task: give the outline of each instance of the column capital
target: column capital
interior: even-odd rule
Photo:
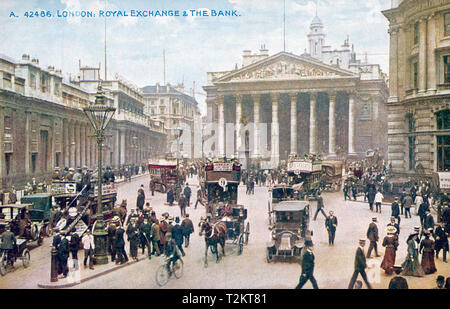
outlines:
[[[311,100],[316,100],[318,95],[318,92],[309,92],[310,100],[313,99]]]
[[[235,96],[236,102],[242,103],[244,94],[240,93],[237,93],[233,96]]]
[[[270,92],[269,94],[272,101],[276,101],[278,102],[281,98],[281,93],[275,92]]]
[[[397,27],[392,27],[388,29],[388,35],[389,33],[392,37],[393,36],[399,32],[400,27],[399,27],[395,26]]]
[[[224,101],[225,95],[223,94],[218,94],[215,99],[215,101],[219,103],[219,104],[224,103]]]
[[[337,95],[337,91],[330,91],[327,93],[328,95],[329,100],[334,100],[332,101],[336,100]]]
[[[254,93],[256,94],[251,94],[252,99],[257,100],[259,101],[261,97],[261,94],[259,93]]]

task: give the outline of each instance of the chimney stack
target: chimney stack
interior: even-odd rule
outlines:
[[[265,44],[264,44],[262,45],[261,46],[260,51],[260,55],[263,56],[268,56],[268,48],[267,50]]]

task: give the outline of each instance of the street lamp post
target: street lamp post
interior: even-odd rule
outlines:
[[[183,133],[183,129],[179,128],[176,128],[175,130],[177,134],[177,163],[177,168],[178,170],[179,162],[179,156],[180,152],[179,147],[179,140],[181,136]]]
[[[106,252],[106,238],[107,234],[105,228],[103,217],[102,192],[102,144],[105,139],[105,131],[107,126],[115,113],[116,108],[105,105],[105,98],[101,83],[99,83],[96,96],[95,103],[82,109],[89,120],[94,130],[94,135],[97,140],[98,162],[98,173],[97,177],[98,189],[98,201],[96,215],[97,219],[95,224],[95,228],[93,233],[95,245],[94,255],[96,264],[104,264],[108,263],[108,260]]]

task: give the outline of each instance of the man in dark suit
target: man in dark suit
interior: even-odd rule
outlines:
[[[176,224],[172,227],[171,234],[172,232],[172,237],[174,240],[180,251],[183,257],[184,255],[185,257],[185,253],[183,249],[183,240],[184,242],[183,228],[179,225],[180,221],[179,217],[177,217],[175,218],[175,222]]]
[[[326,219],[325,224],[328,234],[329,238],[329,245],[334,245],[335,234],[336,228],[338,223],[333,211],[331,211],[330,210],[329,215]]]
[[[61,266],[63,277],[66,278],[68,274],[68,268],[69,248],[69,242],[65,235],[63,237],[57,249],[57,254],[59,265]]]
[[[137,209],[142,211],[145,203],[145,193],[141,185],[141,188],[138,190],[137,203],[136,202]]]
[[[6,224],[0,226],[0,249],[6,250],[7,254],[7,257],[10,264],[12,267],[14,264],[14,251],[16,244],[16,238],[14,234]]]
[[[325,218],[327,218],[326,214],[324,210],[323,198],[322,197],[320,191],[317,194],[317,209],[314,216],[313,220],[315,221],[319,212],[321,212]]]
[[[313,245],[311,240],[306,240],[305,242],[305,246],[304,250],[306,250],[303,256],[302,261],[302,270],[298,285],[297,284],[296,289],[301,289],[305,283],[309,280],[310,280],[312,284],[314,289],[318,289],[318,286],[316,281],[313,275],[314,269],[314,260],[315,258],[313,253],[312,250]]]
[[[400,213],[399,198],[397,197],[395,197],[394,201],[391,206],[391,216],[394,217],[398,220],[398,224],[400,225]]]
[[[430,228],[434,230],[434,226],[435,224],[434,219],[431,213],[430,214],[430,209],[428,208],[425,213],[424,223],[423,228],[424,226],[424,230],[426,230],[430,229]]]
[[[369,249],[368,250],[367,254],[367,258],[370,258],[371,253],[374,248],[375,252],[376,257],[379,257],[377,250],[377,242],[379,238],[378,229],[376,223],[378,218],[374,217],[369,225],[369,227],[367,231],[367,237],[370,241]]]
[[[365,240],[360,240],[359,242],[359,246],[356,251],[355,258],[355,269],[348,287],[348,289],[353,289],[353,288],[359,273],[362,277],[368,288],[370,289],[372,288],[370,284],[367,279],[367,276],[365,270],[367,268],[366,259],[364,253]]]
[[[116,264],[123,264],[127,262],[129,260],[125,250],[125,246],[124,235],[125,231],[122,226],[119,225],[119,226],[116,231],[114,247],[117,254]]]

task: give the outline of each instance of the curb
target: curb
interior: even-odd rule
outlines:
[[[66,288],[75,286],[88,281],[99,277],[105,275],[114,271],[134,264],[147,259],[149,258],[145,257],[143,258],[138,258],[138,261],[135,261],[129,262],[125,264],[119,265],[101,272],[87,277],[75,282],[65,283],[59,283],[58,285],[58,282],[52,283],[51,282],[45,283],[38,283],[37,286],[41,288],[52,289]]]
[[[352,202],[363,203],[368,205],[368,202],[367,201],[363,201],[353,200],[347,199],[349,200],[345,200],[345,202]],[[381,205],[384,206],[391,206],[391,203],[386,202],[382,202]],[[374,204],[375,206],[375,203]]]

